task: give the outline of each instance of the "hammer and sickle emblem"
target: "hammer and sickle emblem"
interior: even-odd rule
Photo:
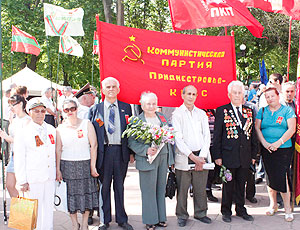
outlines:
[[[126,59],[128,59],[132,61],[136,61],[134,62],[141,61],[143,65],[144,63],[144,62],[141,57],[142,53],[139,47],[134,44],[130,45],[128,45],[128,46],[124,48],[124,51],[128,54],[130,52],[132,53],[135,58],[129,57],[127,54],[122,60],[124,63]],[[136,48],[138,52],[138,54],[135,52],[134,48]]]

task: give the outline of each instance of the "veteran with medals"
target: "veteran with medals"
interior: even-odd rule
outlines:
[[[120,91],[118,80],[112,77],[107,77],[102,82],[102,91],[105,96],[105,100],[91,108],[88,115],[89,119],[93,124],[96,131],[98,144],[97,159],[97,171],[99,172],[100,188],[99,200],[100,220],[99,230],[105,230],[109,228],[109,224],[112,220],[111,211],[111,183],[113,183],[115,201],[116,223],[125,230],[133,230],[132,226],[128,223],[128,217],[125,210],[124,203],[124,182],[126,175],[131,151],[128,147],[128,142],[127,138],[120,138],[126,128],[128,119],[132,114],[130,105],[121,101],[117,100],[117,96]]]
[[[244,208],[245,200],[245,182],[247,177],[250,164],[255,162],[257,147],[257,140],[254,130],[253,117],[253,113],[252,109],[242,105],[244,94],[244,87],[242,82],[238,81],[232,81],[228,86],[228,95],[231,101],[231,103],[217,108],[216,114],[212,152],[212,155],[216,164],[220,166],[223,165],[232,172],[232,180],[225,183],[223,183],[221,208],[222,218],[224,222],[231,222],[232,211],[231,210],[233,194],[235,194],[236,211],[236,215],[241,217],[245,220],[252,221],[253,217],[247,213],[245,206]]]
[[[42,103],[40,98],[32,98],[27,104],[27,111],[32,120],[30,121],[28,125],[18,132],[14,139],[15,171],[17,184],[21,186],[21,191],[28,193],[30,199],[38,199],[37,230],[53,230],[53,212],[54,204],[55,182],[56,175],[55,160],[56,131],[54,127],[44,122],[46,110],[46,106]]]

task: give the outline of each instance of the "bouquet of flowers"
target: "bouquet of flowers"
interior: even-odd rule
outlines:
[[[143,122],[140,118],[133,116],[132,116],[128,119],[129,123],[126,129],[122,134],[122,138],[126,136],[129,138],[129,137],[133,137],[137,140],[138,139],[144,141],[145,144],[151,143],[151,147],[153,147],[157,148],[157,153],[153,156],[148,156],[148,162],[151,164],[165,144],[168,143],[173,144],[175,143],[174,130],[172,127],[167,126],[159,127],[149,123],[145,122]]]
[[[220,171],[220,175],[219,175],[223,182],[227,183],[227,182],[232,180],[232,175],[229,169],[228,169],[223,165],[222,164]]]

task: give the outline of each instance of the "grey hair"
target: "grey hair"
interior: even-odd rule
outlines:
[[[117,84],[118,89],[120,87],[120,83],[119,82],[116,78],[112,77],[108,77],[104,79],[104,81],[103,79],[101,83],[102,87],[103,88],[104,88],[107,82],[110,81],[115,81]]]
[[[282,90],[288,87],[293,86],[296,90],[296,85],[294,81],[289,81],[282,84]]]
[[[64,105],[71,103],[77,108],[78,107],[77,102],[72,99],[65,99],[62,104],[63,109],[64,107]]]
[[[43,96],[44,95],[51,90],[51,91],[56,90],[52,87],[50,87],[46,88],[43,92]]]
[[[227,88],[229,94],[231,91],[233,86],[238,86],[242,88],[242,92],[244,93],[245,89],[243,83],[241,81],[235,80],[236,81],[231,81],[229,84]]]
[[[72,92],[72,87],[70,86],[64,86],[64,91],[70,92],[71,90]]]
[[[148,98],[152,98],[156,99],[156,103],[158,100],[158,98],[156,94],[152,92],[148,91],[149,92],[144,92],[141,94],[140,101],[141,105],[143,106],[146,101]]]

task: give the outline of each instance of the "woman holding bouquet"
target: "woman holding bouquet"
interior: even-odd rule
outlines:
[[[156,226],[163,227],[167,227],[166,220],[165,191],[166,187],[166,181],[168,166],[172,166],[174,163],[174,155],[172,147],[169,143],[165,144],[159,152],[157,148],[151,147],[151,143],[145,145],[144,141],[131,137],[129,140],[129,147],[136,153],[135,157],[136,161],[136,167],[139,171],[140,188],[142,195],[142,216],[143,222],[148,230],[153,230]],[[143,112],[138,117],[143,121],[158,127],[168,126],[165,116],[162,113],[156,112],[157,108],[157,97],[154,93],[146,92],[147,93],[142,93],[140,101]],[[157,155],[153,162],[149,164],[148,156],[154,156]]]
[[[295,114],[291,108],[280,104],[279,101],[279,93],[276,88],[271,87],[265,90],[265,96],[268,106],[259,110],[258,114],[257,114],[255,127],[260,141],[262,145],[262,156],[267,175],[268,175],[267,180],[269,197],[270,201],[270,206],[266,212],[266,215],[273,216],[278,209],[276,198],[277,191],[280,192],[283,199],[285,211],[285,220],[289,222],[293,220],[293,215],[291,211],[290,200],[290,192],[288,182],[288,170],[290,166],[292,154],[292,145],[291,138],[295,132],[296,124]]]

